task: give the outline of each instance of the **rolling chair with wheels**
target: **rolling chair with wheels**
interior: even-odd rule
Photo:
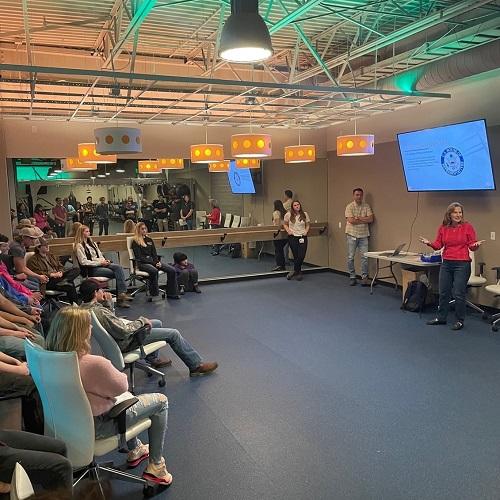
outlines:
[[[500,298],[500,266],[491,268],[496,271],[496,277],[497,281],[496,284],[487,285],[485,288],[486,291],[493,294],[495,298]],[[498,328],[498,323],[500,323],[500,312],[491,316],[492,326],[492,331],[497,332],[499,327]]]
[[[483,274],[485,263],[479,263],[479,275],[475,275],[475,252],[469,251],[469,253],[471,260],[471,273],[467,283],[467,289],[471,288],[482,287],[487,281]],[[466,299],[466,305],[478,312],[482,314],[484,319],[488,318],[487,317],[487,313],[481,308],[475,304],[470,301]],[[450,300],[450,304],[455,304],[455,299]]]
[[[111,335],[107,332],[99,321],[94,312],[91,312],[93,351],[93,353],[97,343],[100,350],[100,354],[111,362],[118,370],[123,371],[128,367],[130,375],[130,391],[133,393],[135,389],[135,368],[142,370],[149,376],[156,375],[160,376],[159,385],[162,387],[166,385],[165,374],[142,361],[148,355],[158,350],[167,345],[165,341],[156,341],[132,350],[126,353],[122,353],[118,345]]]
[[[151,419],[145,418],[127,428],[124,419],[126,409],[136,402],[135,398],[124,401],[111,410],[110,416],[116,420],[119,432],[113,436],[101,439],[95,439],[94,420],[88,399],[81,382],[77,354],[73,352],[56,352],[46,351],[26,340],[25,345],[26,355],[31,374],[36,385],[42,401],[45,421],[45,435],[57,438],[65,442],[67,449],[67,457],[79,476],[74,485],[88,475],[99,481],[101,472],[105,472],[118,479],[143,484],[145,494],[150,495],[154,490],[154,485],[139,477],[108,465],[98,464],[95,459],[116,450],[122,449],[127,441],[137,436],[151,426]],[[117,414],[116,418],[111,416],[114,409]]]
[[[149,297],[149,288],[148,283],[149,279],[149,275],[147,272],[139,270],[137,267],[135,257],[132,248],[133,236],[127,236],[126,241],[129,258],[129,280],[132,286],[135,286],[136,281],[140,281],[142,285],[129,294],[133,296],[141,292],[145,292],[148,297],[148,300],[151,301],[151,297]],[[160,287],[160,293],[163,299],[165,299],[166,294],[164,290]],[[165,273],[161,270],[159,270],[158,278]]]

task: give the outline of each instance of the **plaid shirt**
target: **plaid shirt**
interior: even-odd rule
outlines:
[[[345,218],[364,217],[373,215],[373,212],[371,208],[367,203],[363,202],[359,205],[354,201],[346,205],[345,214]],[[370,236],[369,225],[368,223],[362,224],[357,224],[353,225],[346,221],[345,233],[356,238],[362,238]]]

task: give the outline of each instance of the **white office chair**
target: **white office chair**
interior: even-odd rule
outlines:
[[[132,286],[135,286],[135,281],[139,281],[143,284],[130,293],[131,296],[135,296],[137,294],[141,292],[145,292],[148,297],[148,301],[152,301],[152,297],[149,297],[149,288],[148,284],[149,278],[149,274],[146,272],[138,269],[136,263],[135,256],[132,249],[133,236],[127,236],[126,241],[129,258],[129,280]],[[164,299],[166,294],[164,290],[160,288],[160,294]],[[158,278],[165,273],[159,269],[159,274]]]
[[[237,215],[234,215],[233,218],[233,220],[231,224],[231,228],[236,228],[240,227],[241,220],[241,216]]]
[[[205,227],[206,215],[207,215],[206,211],[196,211],[195,216],[195,228],[198,229],[202,229]]]
[[[224,228],[228,228],[231,227],[232,215],[232,214],[227,213],[225,216],[224,224],[223,226]]]
[[[65,442],[69,459],[72,465],[80,474],[74,485],[88,475],[99,481],[99,471],[105,471],[118,479],[140,483],[144,486],[145,494],[155,487],[141,478],[110,466],[97,464],[95,459],[116,450],[121,449],[125,442],[137,436],[151,426],[151,419],[145,418],[127,428],[123,427],[124,419],[118,422],[120,433],[107,438],[95,439],[94,420],[89,402],[81,382],[77,354],[73,353],[46,351],[27,340],[25,342],[26,357],[31,374],[41,398],[44,412],[45,426],[45,434]],[[121,408],[128,407],[126,402]]]
[[[123,371],[128,367],[130,375],[130,391],[134,394],[135,386],[135,368],[142,370],[149,376],[156,375],[160,376],[159,385],[162,387],[166,385],[165,374],[141,361],[148,355],[159,350],[167,345],[166,341],[156,341],[125,353],[122,353],[118,345],[111,335],[107,332],[99,321],[94,312],[91,312],[92,332],[92,353],[101,355],[110,361],[119,371]]]
[[[491,269],[496,271],[496,280],[497,278],[496,284],[487,285],[485,288],[486,291],[493,294],[495,298],[500,298],[500,267],[498,266]],[[498,329],[497,323],[500,323],[500,313],[492,315],[491,319],[492,323],[492,331],[497,333]]]
[[[82,274],[82,267],[83,267],[78,260],[76,252],[72,252],[72,259],[73,265],[79,268],[80,269],[80,273],[83,279],[89,279],[89,278],[101,284],[103,288],[109,288],[109,283],[111,280],[111,278],[103,277],[92,277],[84,276],[84,274]]]
[[[10,496],[10,500],[24,500],[34,495],[34,490],[30,479],[25,470],[20,463],[16,463],[12,477],[11,484]]]
[[[484,263],[479,263],[479,275],[475,274],[476,267],[475,266],[475,252],[469,251],[469,253],[471,260],[471,273],[469,279],[467,283],[467,288],[477,287],[481,287],[488,281],[483,275]],[[487,317],[487,313],[481,308],[475,304],[470,301],[466,299],[466,305],[478,312],[482,314],[484,319],[488,318]],[[450,304],[454,304],[456,302],[454,298],[450,302]]]
[[[248,217],[242,216],[241,219],[240,226],[238,227],[248,227],[250,223],[250,217]]]

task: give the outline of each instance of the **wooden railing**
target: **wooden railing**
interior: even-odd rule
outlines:
[[[243,243],[253,241],[270,241],[287,237],[285,230],[278,231],[275,226],[254,226],[241,228],[225,228],[201,230],[158,232],[148,233],[154,241],[157,248],[172,248],[198,246],[218,244]],[[121,251],[126,251],[126,239],[127,235],[121,234],[119,235],[97,236],[92,238],[98,245],[102,252]],[[55,255],[72,255],[73,238],[61,238],[50,241],[50,251]],[[327,233],[328,223],[311,223],[308,237],[316,237]]]

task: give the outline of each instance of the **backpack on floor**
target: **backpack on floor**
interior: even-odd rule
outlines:
[[[412,281],[408,283],[408,284],[401,307],[401,309],[413,312],[422,312],[425,306],[427,296],[428,288],[423,282],[419,281]]]
[[[231,244],[230,250],[230,254],[232,258],[241,258],[242,256],[242,248],[241,243],[233,243],[235,244]]]

